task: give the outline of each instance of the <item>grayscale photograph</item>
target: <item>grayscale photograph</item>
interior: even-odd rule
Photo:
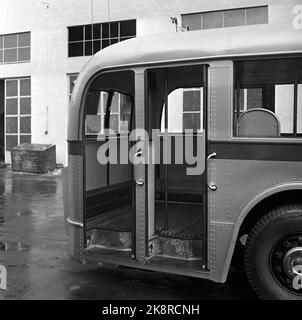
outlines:
[[[5,300],[91,300],[100,302],[90,307],[97,309],[97,319],[174,316],[187,319],[201,314],[207,300],[234,301],[285,300],[302,300],[302,0],[0,0],[0,309]]]

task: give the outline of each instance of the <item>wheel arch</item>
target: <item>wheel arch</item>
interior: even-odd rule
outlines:
[[[225,282],[227,278],[230,267],[237,249],[239,246],[239,240],[241,236],[248,234],[254,225],[266,214],[268,210],[281,205],[285,205],[291,203],[302,203],[302,182],[297,182],[295,183],[287,183],[278,185],[270,188],[259,194],[248,203],[239,215],[237,220],[236,220],[228,251],[224,268],[222,273],[221,282]]]

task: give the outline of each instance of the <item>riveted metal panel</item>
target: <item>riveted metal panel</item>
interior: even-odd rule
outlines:
[[[146,200],[147,185],[146,178],[145,166],[142,162],[141,164],[134,164],[134,176],[136,181],[140,180],[145,184],[141,186],[136,183],[135,191],[136,193],[136,211],[136,251],[136,259],[140,262],[144,263],[146,256],[146,245],[147,207],[148,202]],[[135,125],[136,129],[145,129],[145,94],[144,73],[144,69],[139,69],[135,71],[135,86],[136,90],[135,97]],[[142,151],[147,153],[147,150]]]
[[[213,278],[217,279],[220,277],[224,263],[222,256],[224,256],[223,250],[227,248],[228,240],[230,237],[230,232],[220,232],[225,225],[227,230],[231,229],[229,225],[224,223],[226,219],[221,220],[219,217],[220,212],[219,207],[223,204],[225,212],[229,212],[230,202],[230,197],[229,182],[230,172],[228,160],[226,160],[222,163],[224,170],[222,175],[220,175],[220,162],[217,167],[217,160],[214,158],[208,161],[208,184],[217,186],[217,191],[208,190],[208,267],[211,273],[213,273]],[[232,112],[231,108],[232,104],[233,76],[233,65],[232,61],[218,61],[209,63],[209,86],[208,135],[210,142],[215,140],[226,141],[231,140],[232,128]],[[216,152],[215,148],[210,148],[209,154]]]
[[[233,63],[230,61],[221,61],[217,62],[211,62],[209,70],[209,140],[231,140],[232,116],[231,108],[232,104],[233,76]]]
[[[69,188],[68,199],[68,216],[65,217],[73,221],[78,223],[83,224],[83,161],[82,156],[77,156],[69,155],[68,161],[69,163],[68,172],[67,176]],[[69,238],[69,242],[70,246],[69,251],[72,257],[79,259],[82,259],[84,240],[84,228],[82,227],[69,224],[68,229]]]

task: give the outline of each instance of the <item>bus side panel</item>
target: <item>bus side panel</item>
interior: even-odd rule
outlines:
[[[217,165],[215,157],[208,161],[207,166],[208,170],[207,175],[208,185],[217,185],[217,191],[213,191],[208,188],[208,268],[212,274],[212,279],[217,282],[221,281],[221,275],[223,271],[231,239],[233,229],[233,225],[229,223],[224,219],[220,219],[218,214],[220,204],[225,208],[228,204],[226,196],[228,190],[224,187],[227,180],[227,162],[224,163],[225,167],[223,174],[219,176],[219,181],[217,178]],[[217,61],[210,63],[209,74],[208,134],[209,144],[211,146],[212,142],[218,140],[229,141],[231,138],[232,121],[231,114],[233,82],[233,61]],[[216,151],[209,148],[207,156]]]
[[[63,178],[66,181],[62,183],[65,190],[64,195],[64,214],[66,221],[68,220],[74,223],[67,223],[68,227],[69,245],[69,252],[72,257],[76,259],[82,259],[82,252],[84,241],[83,216],[83,165],[82,156],[69,155],[68,162],[69,164],[68,168],[65,168]]]
[[[299,185],[301,190],[302,186],[302,162],[253,160],[235,160],[219,159],[219,150],[217,154],[218,159],[215,160],[215,182],[217,185],[217,191],[216,193],[217,199],[224,199],[224,201],[216,201],[215,207],[216,219],[222,225],[228,226],[228,237],[231,233],[228,244],[227,252],[223,252],[225,267],[222,276],[222,282],[226,279],[237,238],[237,234],[243,219],[242,214],[246,215],[248,212],[244,213],[245,208],[249,207],[250,203],[255,201],[256,198],[260,198],[265,193],[269,195],[274,193],[273,189],[280,186],[278,192],[289,190],[287,186],[283,186],[292,184]],[[227,177],[225,180],[225,172],[227,172]]]

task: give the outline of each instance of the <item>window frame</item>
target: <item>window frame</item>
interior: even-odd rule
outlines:
[[[253,56],[241,58],[240,57],[232,60],[233,64],[233,98],[232,109],[230,110],[232,122],[231,125],[232,126],[231,135],[232,140],[241,140],[250,141],[265,140],[270,141],[274,140],[279,142],[284,141],[285,143],[289,141],[299,142],[299,139],[302,139],[302,132],[299,133],[297,132],[298,122],[297,116],[298,112],[298,99],[299,93],[298,89],[300,84],[297,79],[297,73],[295,77],[294,89],[293,122],[293,133],[282,133],[277,137],[241,137],[237,135],[236,128],[237,121],[241,113],[240,106],[240,90],[237,90],[239,84],[238,71],[237,67],[239,63],[251,61],[259,61],[257,62],[266,61],[300,59],[302,59],[301,54],[282,54],[284,55],[265,56],[261,55],[257,56]]]
[[[29,117],[30,118],[30,122],[31,124],[32,116],[32,110],[31,108],[30,113],[21,113],[21,108],[20,103],[22,98],[32,98],[31,91],[31,87],[30,90],[30,94],[28,95],[21,95],[20,88],[20,82],[23,80],[29,80],[31,86],[31,77],[23,77],[19,78],[11,78],[5,79],[4,94],[4,113],[5,117],[4,126],[4,132],[5,136],[4,143],[4,148],[5,152],[9,152],[12,150],[7,150],[7,146],[6,139],[7,136],[17,136],[17,146],[19,146],[21,142],[21,136],[29,136],[31,142],[32,136],[32,128],[30,125],[30,133],[27,133],[21,132],[21,118],[25,118]],[[6,121],[7,118],[17,118],[17,132],[11,133],[7,133],[6,130],[7,130]],[[7,114],[6,110],[7,106],[7,100],[11,100],[9,99],[17,99],[17,113],[15,114]],[[10,81],[17,81],[17,95],[9,96],[7,96],[7,82],[9,82]],[[32,103],[30,101],[30,107]]]
[[[216,29],[233,27],[244,26],[249,26],[263,24],[268,24],[269,22],[269,5],[259,5],[257,6],[245,7],[227,8],[229,9],[219,10],[207,11],[191,13],[181,14],[182,20],[182,27],[185,28],[188,26],[183,25],[183,17],[186,16],[198,15],[200,16],[201,24],[201,29],[191,29],[194,30],[201,30]],[[225,13],[227,12],[234,11],[236,10],[244,10],[245,19],[245,23],[243,24],[232,26],[225,26]],[[247,23],[248,19],[248,10],[250,10],[261,9],[259,8],[267,9],[267,22],[263,23],[264,22],[260,23],[252,24]],[[222,21],[221,19],[222,25],[223,26],[214,28],[215,27],[208,28],[204,28],[204,15],[206,14],[210,14],[213,13],[221,13],[222,15]]]
[[[69,101],[70,103],[71,99],[74,87],[76,82],[79,75],[79,73],[69,73],[68,75],[67,73],[69,83],[68,88],[68,93]],[[76,77],[74,81],[73,88],[72,87],[71,82],[71,77]],[[71,91],[71,87],[72,89]]]
[[[205,129],[204,126],[204,104],[203,106],[204,100],[204,89],[205,89],[204,85],[200,87],[188,85],[188,86],[177,87],[167,93],[167,97],[164,97],[164,101],[162,103],[161,107],[160,128],[160,134],[164,134],[167,129],[167,134],[184,134],[186,130],[192,130],[193,134],[198,134],[203,133]],[[165,115],[165,105],[168,98],[171,93],[180,89],[184,90],[183,91],[183,92],[188,91],[198,91],[199,88],[200,90],[200,100],[201,104],[200,105],[202,108],[201,107],[199,111],[182,111],[182,122],[184,121],[183,118],[184,114],[200,114],[200,129],[196,130],[192,129],[185,129],[184,128],[182,124],[182,131],[168,131],[168,128],[164,128],[164,130],[163,131],[161,125],[162,127],[163,118]],[[168,105],[168,110],[169,108],[169,103]],[[169,119],[168,121],[167,119],[167,125],[168,123]],[[169,111],[166,113],[169,114]]]
[[[137,33],[137,19],[129,19],[127,20],[112,21],[106,22],[96,23],[90,24],[69,26],[67,27],[68,35],[67,43],[68,47],[68,58],[82,57],[94,55],[96,53],[115,43],[121,42],[128,39],[136,37]],[[135,23],[135,34],[128,36],[121,36],[121,24],[126,22]],[[83,27],[83,35],[83,40],[74,40],[70,41],[70,28]],[[82,44],[83,48],[82,49],[82,55],[70,55],[70,44]],[[117,24],[117,37],[111,37],[111,25]],[[94,37],[94,30],[98,25],[100,28],[100,32],[99,37]],[[86,39],[86,28],[91,28],[91,39]],[[108,25],[108,36],[103,38],[103,28]],[[88,44],[91,43],[91,53],[86,52],[86,44]],[[93,50],[96,48],[94,46],[97,41],[99,44],[99,50],[97,51]],[[103,42],[108,42],[108,45],[103,46]]]
[[[0,61],[0,65],[9,64],[22,63],[26,63],[31,61],[31,34],[30,30],[25,32],[14,33],[8,34],[1,34],[0,37],[1,46],[0,49],[1,54],[0,55],[1,59]],[[6,37],[10,36],[14,36],[15,34],[17,38],[16,46],[9,47],[5,47],[4,42]],[[5,52],[9,51],[10,50],[16,50],[16,60],[10,61],[5,61]],[[19,37],[24,34],[28,34],[29,36],[29,45],[19,45]],[[29,49],[29,59],[19,59],[19,50],[23,50],[21,49]]]
[[[107,137],[114,136],[118,137],[128,135],[133,128],[134,114],[134,98],[128,93],[120,91],[117,91],[113,89],[108,89],[104,90],[100,90],[100,92],[108,93],[108,97],[105,108],[105,113],[102,108],[101,112],[94,115],[100,115],[104,117],[101,122],[101,130],[97,133],[86,133],[86,118],[87,114],[85,114],[84,129],[84,134],[85,140],[91,140],[96,139],[99,137]],[[121,113],[120,104],[120,94],[127,96],[131,99],[132,109],[130,118],[130,122],[129,126],[130,130],[129,132],[120,132],[121,126],[120,127],[121,122],[120,117]],[[112,130],[110,127],[110,114],[118,115],[118,130],[111,134],[104,131],[109,129]],[[112,103],[112,99],[115,94],[119,94],[118,102],[118,112],[113,113],[109,112],[109,108],[110,108]],[[86,93],[89,94],[89,92]]]

